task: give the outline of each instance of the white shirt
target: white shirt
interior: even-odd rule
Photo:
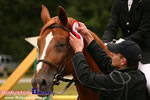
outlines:
[[[128,0],[128,10],[130,11],[133,1],[134,0]]]

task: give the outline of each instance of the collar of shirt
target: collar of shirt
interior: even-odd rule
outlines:
[[[128,0],[128,10],[130,11],[133,1],[134,0]]]
[[[118,69],[118,71],[123,72],[135,71],[137,70],[129,67],[125,67],[125,68]]]

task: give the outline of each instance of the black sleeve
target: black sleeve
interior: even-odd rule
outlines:
[[[108,75],[104,75],[98,74],[94,72],[89,68],[85,58],[83,54],[84,53],[79,52],[75,54],[74,53],[72,60],[73,65],[75,70],[75,72],[80,83],[84,85],[89,88],[90,88],[99,93],[102,95],[109,96],[112,98],[116,99],[120,94],[121,96],[121,92],[123,88],[121,87],[125,86],[123,84],[122,78],[120,77],[121,75],[117,72],[113,72]]]
[[[94,40],[89,44],[89,46],[87,48],[88,51],[98,66],[101,71],[105,74],[107,74],[113,71],[115,69],[110,65],[112,64],[112,60],[107,54],[104,50],[104,49],[100,47],[98,43]]]
[[[144,41],[144,38],[150,38],[150,11],[149,13],[150,9],[150,0],[144,0],[142,6],[143,4],[142,9],[142,15],[140,24],[137,31],[134,33],[125,38],[126,39],[132,40],[140,44],[140,43]]]
[[[118,21],[119,17],[120,9],[120,4],[119,0],[115,0],[114,5],[113,3],[111,14],[112,14],[110,20],[109,18],[109,22],[104,32],[103,38],[102,39],[104,42],[105,43],[112,41],[112,39],[116,39],[119,25],[119,21],[118,23],[119,19]]]

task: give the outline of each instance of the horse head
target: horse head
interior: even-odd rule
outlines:
[[[33,76],[32,80],[32,84],[33,88],[37,88],[40,91],[53,91],[53,85],[57,84],[59,76],[61,75],[64,76],[64,75],[72,73],[72,67],[66,68],[67,67],[72,65],[71,62],[70,58],[71,58],[70,54],[72,53],[71,48],[69,44],[69,34],[71,27],[71,22],[68,21],[74,21],[74,19],[70,18],[68,18],[66,14],[64,9],[61,7],[59,7],[58,12],[58,16],[51,18],[49,12],[47,8],[43,5],[42,8],[41,14],[41,18],[44,24],[44,25],[41,30],[40,35],[40,36],[37,41],[37,43],[39,50],[39,55],[36,67],[36,70]],[[39,95],[42,96],[46,96],[44,93],[43,95]]]

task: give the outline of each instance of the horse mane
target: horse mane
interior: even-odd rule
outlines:
[[[104,44],[104,43],[96,34],[89,30],[90,33],[94,38],[101,47],[102,48],[103,48],[105,52],[109,55],[110,55],[110,52]]]
[[[44,31],[51,25],[56,23],[57,22],[57,18],[59,17],[53,17],[55,18],[50,18],[52,19],[48,21],[42,28],[40,34],[40,36],[43,35]]]

